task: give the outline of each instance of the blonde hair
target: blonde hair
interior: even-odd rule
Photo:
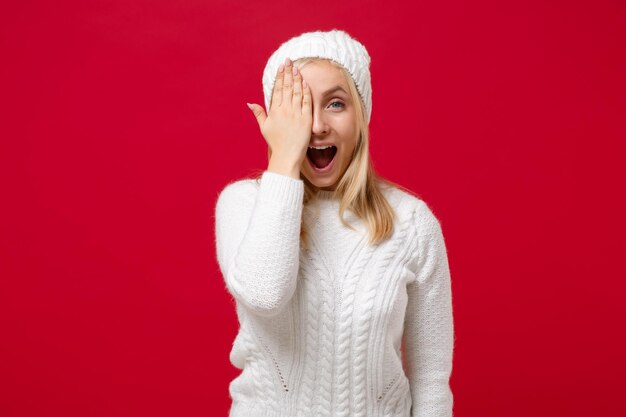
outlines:
[[[356,112],[356,120],[358,137],[351,161],[344,174],[338,182],[332,195],[340,197],[340,206],[339,210],[340,220],[344,226],[354,229],[343,217],[345,210],[349,209],[367,224],[370,245],[377,244],[389,238],[393,232],[393,228],[396,215],[393,209],[383,194],[382,189],[395,186],[407,190],[403,187],[383,178],[375,172],[369,151],[369,127],[367,123],[364,106],[352,77],[344,67],[331,60],[323,58],[301,58],[292,62],[299,69],[311,62],[327,61],[340,69],[346,79]],[[315,198],[318,190],[301,172],[300,176],[304,183],[304,206]],[[308,247],[308,231],[303,220],[300,235],[303,247]],[[256,181],[259,183],[264,170],[257,173]],[[271,151],[268,146],[268,163],[271,156]]]

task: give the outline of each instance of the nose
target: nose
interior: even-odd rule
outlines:
[[[326,122],[323,111],[314,108],[312,119],[312,134],[315,136],[321,136],[327,134],[329,130],[328,124]]]

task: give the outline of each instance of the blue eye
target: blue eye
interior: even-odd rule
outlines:
[[[333,102],[330,104],[331,106],[335,104],[338,104],[342,107],[346,106],[341,102],[339,101],[334,101],[336,102]],[[335,108],[337,108],[336,106]]]

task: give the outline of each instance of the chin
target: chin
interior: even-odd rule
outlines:
[[[317,188],[322,189],[334,189],[337,182],[337,180],[333,178],[331,179],[322,180],[318,179],[312,179],[306,175],[303,174],[311,184]]]
[[[321,189],[328,191],[335,190],[341,178],[338,172],[334,172],[330,173],[331,175],[326,176],[322,176],[315,173],[311,171],[310,167],[306,167],[309,169],[301,169],[301,176],[306,178],[308,182],[316,188]],[[341,173],[343,170],[340,170]]]

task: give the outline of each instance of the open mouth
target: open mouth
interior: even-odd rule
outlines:
[[[333,160],[337,152],[337,146],[332,145],[324,149],[317,149],[309,147],[307,150],[307,158],[310,162],[313,167],[319,170],[323,170],[329,166]]]

